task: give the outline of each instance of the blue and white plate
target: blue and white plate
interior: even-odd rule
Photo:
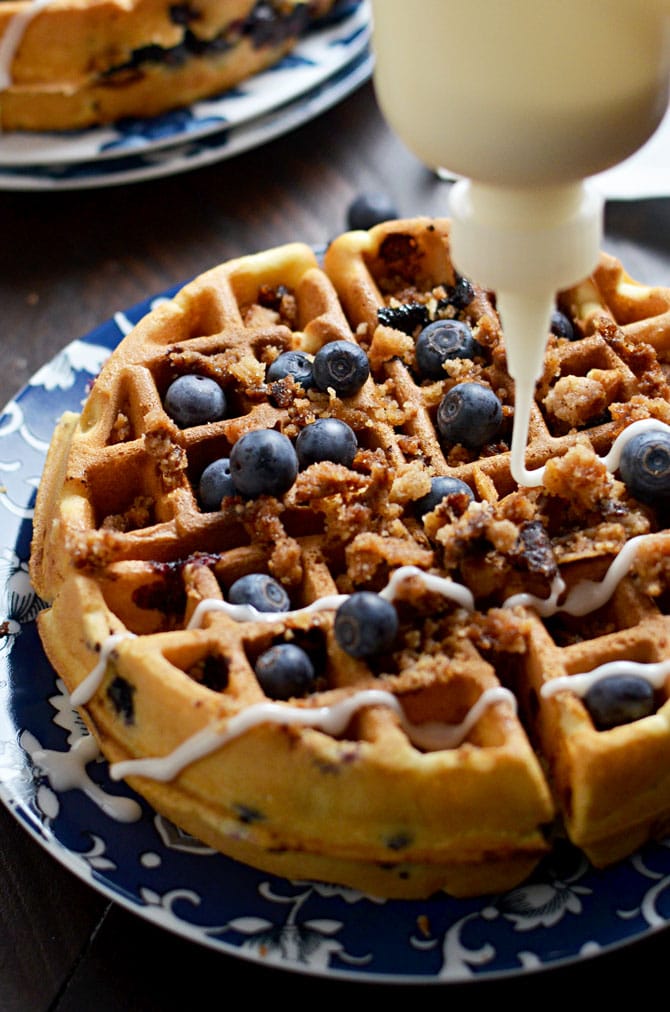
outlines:
[[[340,0],[331,15],[304,36],[292,52],[276,65],[217,97],[197,102],[183,109],[146,119],[124,119],[112,125],[62,133],[8,132],[0,135],[0,167],[10,168],[25,167],[29,172],[39,167],[62,166],[116,159],[124,155],[138,155],[209,136],[215,132],[231,131],[284,107],[329,81],[366,50],[370,40],[371,22],[368,0]]]
[[[268,142],[307,122],[345,98],[369,78],[372,71],[372,57],[366,49],[352,61],[317,87],[284,106],[238,127],[221,130],[168,147],[153,149],[139,153],[127,153],[113,159],[95,159],[91,161],[35,166],[0,166],[0,190],[26,191],[39,190],[69,190],[120,185],[176,174],[224,160]]]
[[[78,410],[105,358],[123,335],[158,301],[154,298],[118,314],[83,339],[74,342],[38,372],[0,417],[0,797],[26,829],[59,861],[96,890],[148,920],[189,939],[234,956],[304,974],[369,982],[430,983],[480,980],[527,973],[572,962],[650,935],[670,921],[670,843],[650,845],[629,860],[604,872],[594,872],[569,845],[560,845],[529,882],[505,895],[459,901],[442,896],[423,901],[378,901],[349,890],[302,881],[287,881],[244,867],[202,846],[151,811],[127,786],[113,781],[41,648],[34,620],[43,605],[30,586],[28,571],[32,505],[54,423],[65,409]],[[73,762],[87,776],[83,788],[66,788]]]

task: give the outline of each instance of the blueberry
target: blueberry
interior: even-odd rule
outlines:
[[[314,462],[329,461],[351,467],[358,448],[356,435],[348,424],[338,418],[321,418],[303,428],[296,439],[295,447],[300,467],[305,468]]]
[[[398,622],[396,610],[392,603],[375,593],[367,591],[360,591],[352,594],[338,609],[335,616],[334,631],[337,642],[344,651],[357,658],[370,657],[385,652],[392,646],[398,630]]]
[[[230,456],[231,476],[236,490],[240,495],[252,498],[263,495],[278,496],[287,491],[293,484],[298,472],[298,460],[291,441],[284,435],[273,429],[260,429],[248,432],[241,436],[233,446]]]
[[[185,374],[173,381],[167,390],[164,402],[165,410],[181,429],[219,420],[225,416],[226,406],[225,394],[217,382],[205,376],[194,374]]]
[[[290,607],[290,600],[288,594],[279,582],[267,574],[259,573],[251,573],[239,578],[231,585],[228,595],[229,602],[233,604],[248,604],[262,612],[287,612]]]
[[[633,675],[611,675],[598,680],[589,689],[584,697],[584,702],[597,729],[605,730],[640,719],[655,712],[654,689],[645,678]]]
[[[133,725],[135,720],[134,701],[134,696],[136,691],[136,687],[120,676],[116,676],[107,687],[106,693],[109,700],[117,714],[123,717],[124,722],[129,725]]]
[[[475,293],[472,283],[466,278],[460,275],[456,275],[455,284],[447,288],[447,297],[439,302],[440,307],[450,305],[457,309],[465,309],[473,301]]]
[[[422,330],[416,341],[416,359],[418,368],[423,377],[436,380],[445,378],[444,363],[451,359],[473,359],[481,349],[475,340],[468,324],[457,320],[441,320],[432,322]]]
[[[495,393],[489,387],[473,382],[463,382],[452,387],[443,398],[437,411],[437,426],[442,437],[449,443],[462,445],[470,449],[477,449],[493,439],[499,430],[502,420],[502,405]]]
[[[314,688],[315,680],[315,671],[309,655],[301,648],[293,644],[286,643],[273,646],[258,657],[255,666],[255,674],[262,689],[270,698],[284,700],[294,697],[304,696]]]
[[[291,375],[295,382],[306,390],[313,385],[312,364],[308,354],[295,350],[282,353],[269,365],[266,374],[267,383],[275,382]]]
[[[456,478],[445,476],[439,476],[431,478],[431,491],[415,502],[417,514],[420,518],[434,510],[447,496],[455,494],[466,495],[470,501],[474,501],[474,495],[469,485],[461,480]]]
[[[620,475],[631,494],[640,501],[650,503],[660,499],[667,499],[670,494],[670,433],[664,430],[656,430],[652,429],[632,437],[622,451],[620,462]]]
[[[350,230],[367,230],[384,221],[394,219],[398,217],[397,211],[389,196],[379,192],[364,192],[354,199],[349,206],[347,213],[347,225]]]
[[[208,465],[201,474],[198,491],[201,508],[207,512],[214,512],[220,509],[223,498],[236,495],[236,491],[231,477],[230,460],[226,458],[219,458]]]
[[[558,310],[554,310],[551,317],[550,328],[551,333],[558,337],[565,338],[571,341],[575,339],[575,334],[573,326],[570,320],[565,314]]]
[[[425,326],[429,321],[428,309],[423,303],[411,302],[396,306],[380,307],[377,312],[377,319],[379,324],[391,327],[411,336],[417,328]]]
[[[315,356],[313,364],[313,373],[315,384],[319,390],[324,391],[331,387],[339,397],[348,397],[357,392],[365,383],[370,373],[369,363],[365,352],[357,345],[349,341],[337,340],[323,346]]]

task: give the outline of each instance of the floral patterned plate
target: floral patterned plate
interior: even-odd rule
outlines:
[[[177,174],[225,160],[266,143],[304,124],[342,100],[367,80],[372,73],[372,57],[367,47],[351,61],[319,85],[283,106],[232,129],[223,129],[167,147],[133,153],[131,148],[114,158],[48,165],[26,166],[0,166],[0,190],[66,190],[115,186]]]
[[[505,895],[458,901],[442,896],[417,902],[373,900],[353,891],[308,882],[284,880],[241,866],[197,843],[150,810],[127,786],[110,781],[105,764],[41,650],[34,619],[43,605],[30,586],[28,573],[32,504],[53,426],[63,409],[77,410],[103,361],[125,332],[158,301],[149,299],[111,319],[47,363],[3,411],[0,424],[0,797],[23,826],[59,861],[95,889],[143,917],[189,939],[234,956],[301,973],[369,982],[431,983],[480,980],[525,973],[582,959],[646,936],[670,922],[670,843],[650,845],[626,862],[604,872],[594,872],[568,844],[559,845],[531,881]]]
[[[218,96],[191,104],[185,108],[150,118],[127,118],[110,125],[58,133],[38,133],[11,131],[0,135],[0,166],[34,169],[38,167],[73,165],[84,162],[101,161],[126,155],[138,155],[204,137],[221,130],[233,130],[281,107],[328,81],[367,47],[370,37],[371,19],[368,0],[339,0],[332,12],[302,38],[293,51],[276,65]]]

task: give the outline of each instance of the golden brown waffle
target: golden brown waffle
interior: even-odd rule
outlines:
[[[196,9],[187,4],[166,5],[162,0],[52,0],[33,13],[33,0],[7,0],[0,5],[0,45],[19,30],[17,46],[12,45],[1,68],[4,79],[0,96],[0,127],[5,130],[64,130],[108,122],[127,116],[152,116],[226,90],[275,63],[294,46],[309,20],[325,14],[334,0],[279,0],[265,5],[262,23],[255,20],[256,0],[201,0]],[[273,9],[275,22],[270,26],[266,14]]]
[[[665,603],[670,543],[660,514],[636,501],[600,460],[631,421],[668,412],[661,322],[670,298],[629,282],[608,286],[618,266],[606,258],[588,283],[560,297],[583,339],[549,338],[546,373],[539,384],[526,462],[547,467],[543,487],[519,490],[508,467],[514,390],[505,370],[504,340],[491,295],[458,279],[449,258],[449,223],[417,218],[343,235],[330,245],[321,268],[311,250],[299,243],[229,262],[201,276],[142,320],[104,365],[80,416],[67,414],[56,429],[37,500],[31,571],[35,588],[52,606],[39,617],[44,646],[116,771],[174,822],[232,857],[292,878],[322,878],[386,896],[422,896],[441,888],[460,896],[507,889],[526,877],[551,845],[550,827],[557,806],[570,836],[598,864],[619,858],[661,828],[670,810],[668,711],[661,687],[654,714],[607,731],[597,731],[582,698],[565,689],[547,696],[542,685],[620,657],[649,663],[667,656]],[[253,429],[276,429],[291,438],[322,416],[340,418],[355,431],[359,447],[351,467],[326,461],[306,467],[282,495],[231,496],[210,513],[200,508],[197,489],[201,472]],[[359,345],[366,352],[371,374],[351,396],[267,379],[267,368],[281,352],[298,348],[312,356],[335,339]],[[391,647],[367,659],[350,656],[334,634],[336,604],[306,606],[365,589],[385,595],[393,575],[401,576],[394,601],[400,627]],[[463,380],[493,388],[502,402],[502,423],[493,440],[475,449],[449,445],[436,429],[436,411],[446,391]],[[415,360],[416,315],[469,319],[480,347],[475,357],[447,362],[443,379],[421,380]],[[260,653],[287,641],[307,651],[318,674],[312,691],[287,700],[268,700],[254,671]],[[163,407],[166,389],[183,372],[215,378],[226,393],[229,409],[221,420],[180,429]],[[238,619],[218,608],[238,576],[268,572],[288,590],[290,612]],[[642,545],[610,598],[586,616],[543,612],[546,599],[563,602],[587,579],[599,581],[627,543]],[[422,517],[415,506],[436,474],[461,477],[475,496],[454,495]],[[210,736],[201,753],[166,769],[164,760]],[[352,707],[337,730],[320,720]],[[239,723],[256,713],[260,720],[238,734]],[[469,721],[452,743],[443,735]],[[201,618],[202,601],[216,603]]]

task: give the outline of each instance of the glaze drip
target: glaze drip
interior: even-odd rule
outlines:
[[[342,733],[355,713],[362,708],[381,705],[390,709],[400,718],[401,724],[414,744],[429,751],[458,747],[487,708],[501,702],[510,704],[516,713],[516,699],[510,691],[500,687],[485,690],[460,724],[454,725],[431,721],[421,725],[411,724],[405,717],[397,697],[383,690],[362,690],[335,704],[312,709],[265,701],[254,705],[232,718],[222,727],[207,726],[186,740],[167,756],[123,761],[111,765],[110,774],[115,781],[130,776],[141,776],[163,782],[171,781],[186,767],[214,752],[236,738],[263,724],[276,724],[312,727],[333,735]]]

